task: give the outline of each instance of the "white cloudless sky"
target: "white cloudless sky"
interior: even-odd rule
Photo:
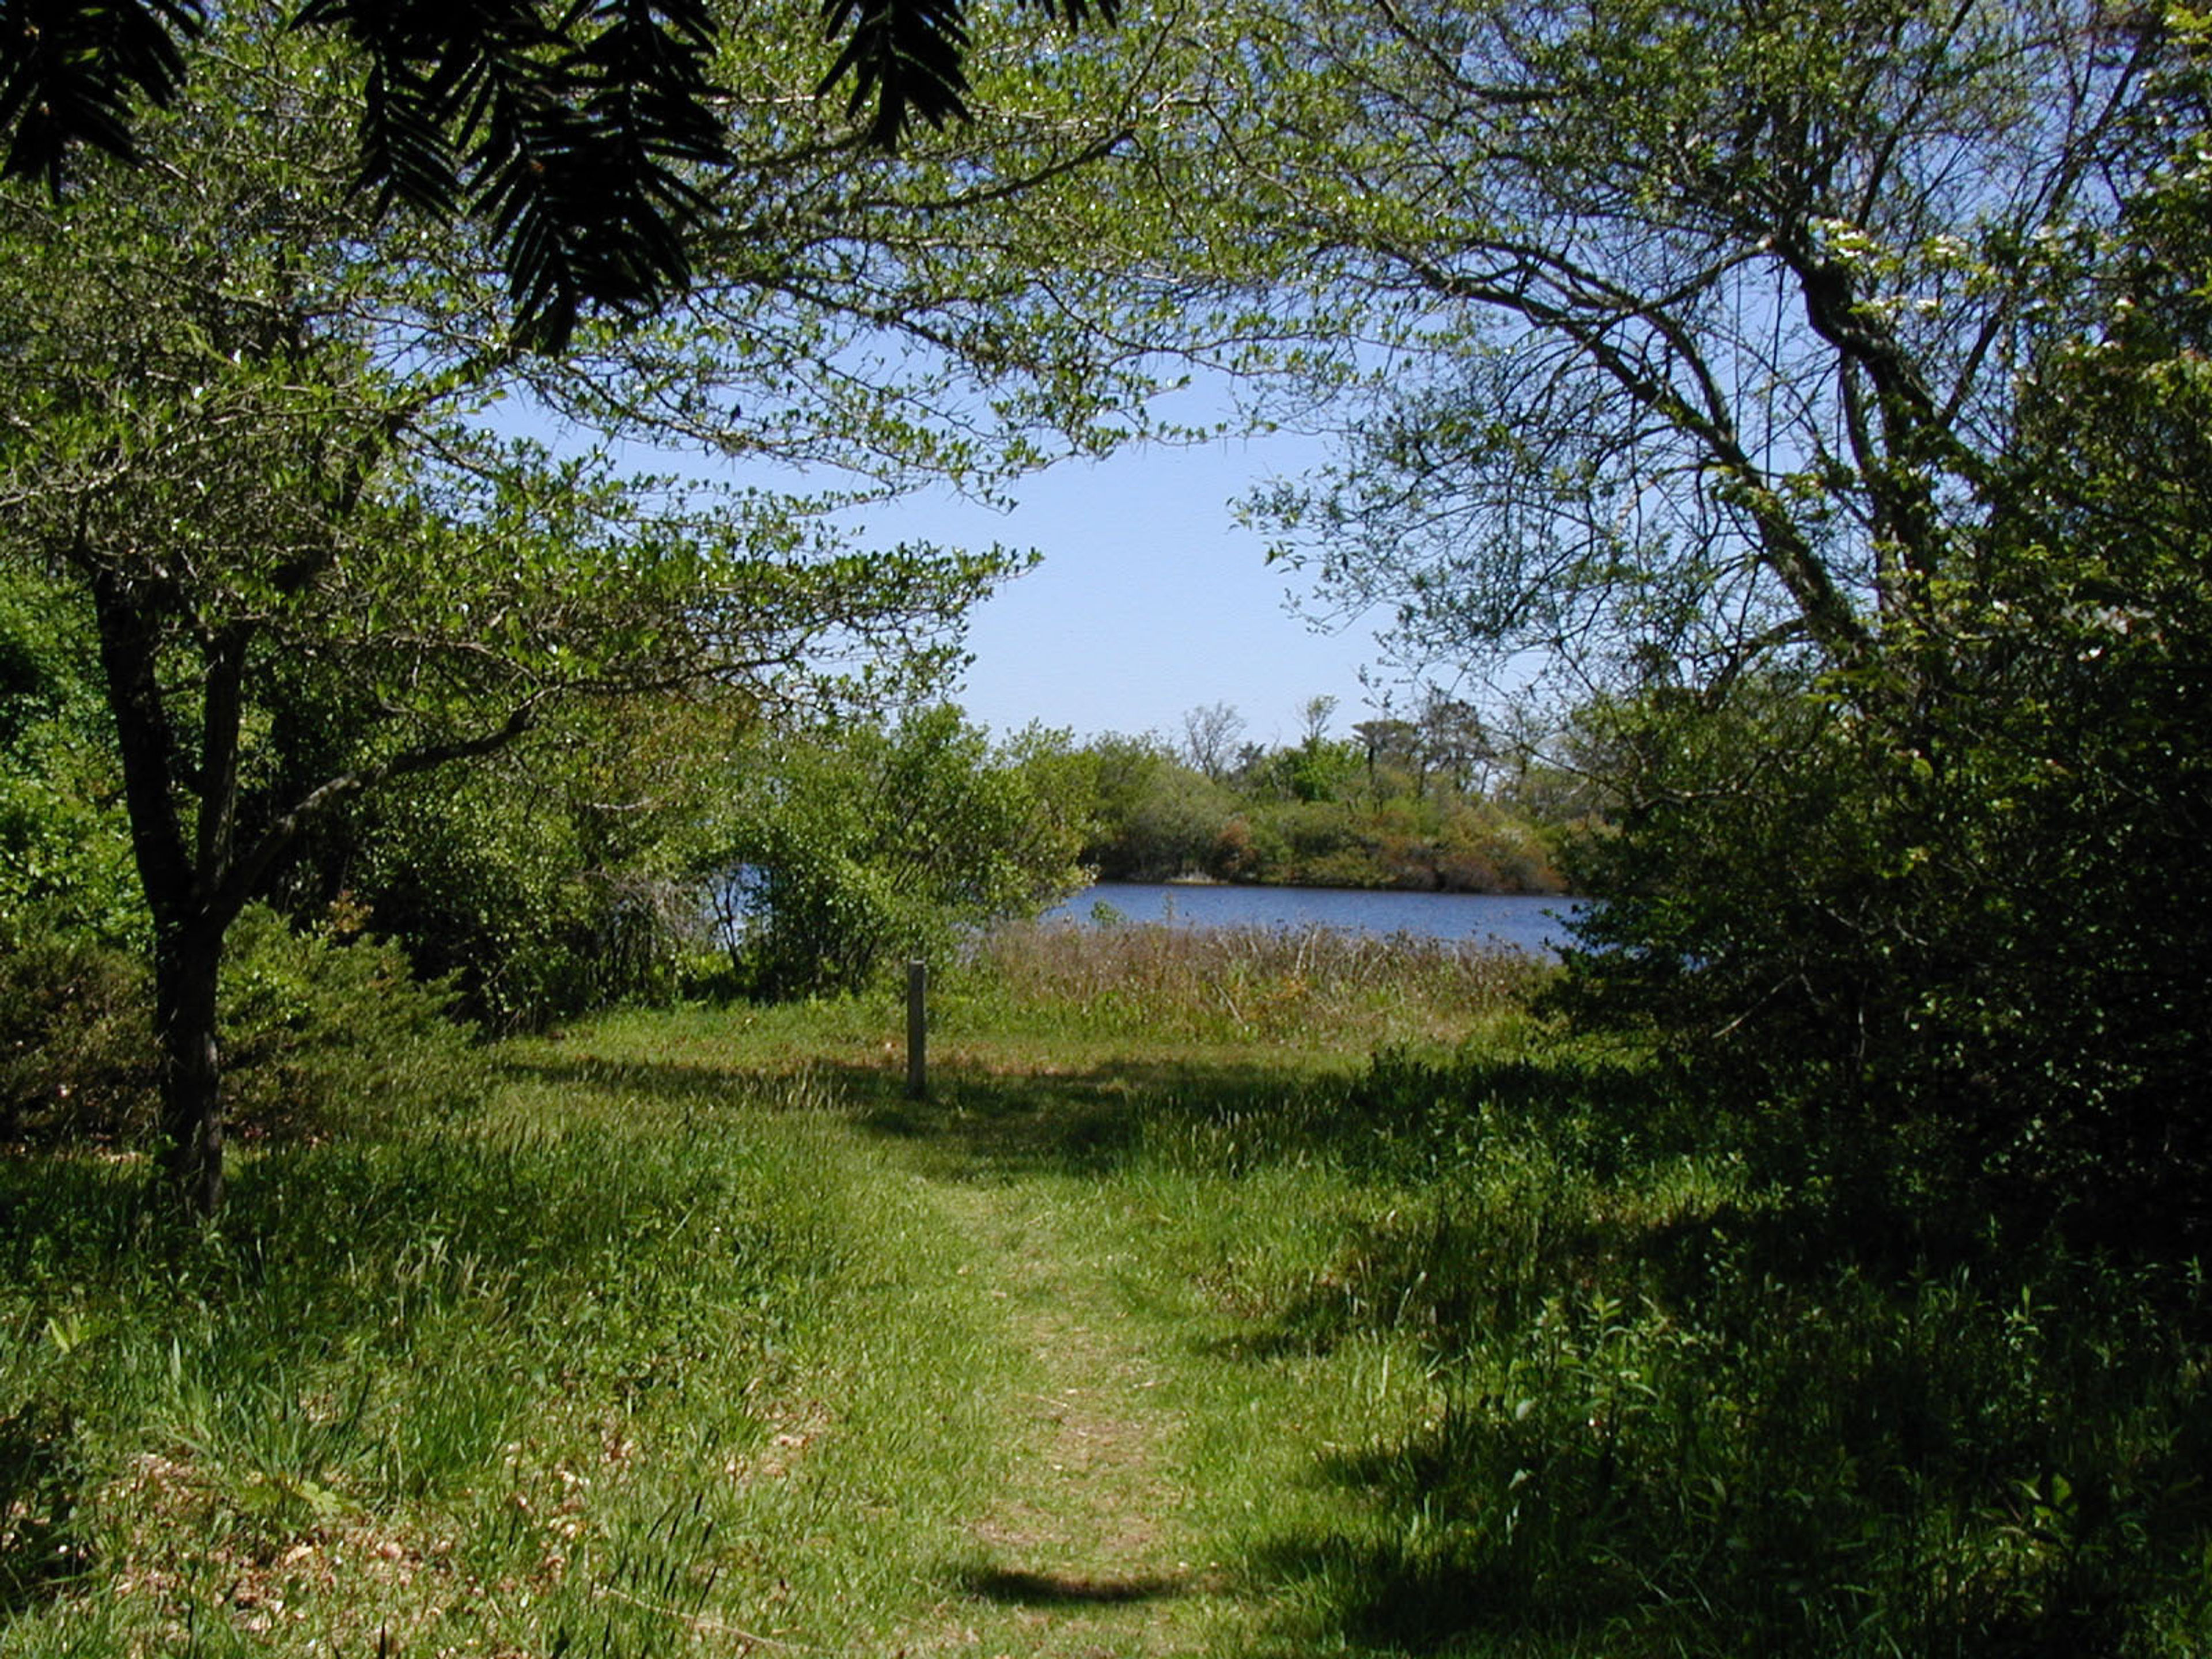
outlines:
[[[1327,450],[1313,438],[1285,434],[1188,447],[1131,447],[1095,462],[1067,462],[1016,483],[1017,507],[1003,513],[935,492],[874,507],[856,518],[860,546],[926,538],[954,545],[1034,547],[1044,556],[1038,567],[1004,587],[974,612],[967,644],[974,659],[957,697],[971,717],[1003,736],[1034,721],[1087,737],[1108,731],[1180,738],[1187,709],[1227,702],[1246,719],[1248,741],[1294,741],[1303,706],[1316,695],[1339,699],[1330,731],[1340,737],[1373,712],[1358,676],[1380,658],[1371,620],[1323,632],[1289,609],[1289,595],[1305,591],[1300,573],[1266,563],[1263,537],[1235,523],[1233,501],[1270,477],[1322,464]]]

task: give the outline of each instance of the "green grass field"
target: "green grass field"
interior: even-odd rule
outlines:
[[[894,999],[621,1016],[494,1051],[492,1093],[435,1120],[253,1152],[216,1231],[180,1239],[145,1224],[141,1165],[112,1155],[14,1157],[0,1184],[0,1650],[9,1655],[646,1655],[2192,1654],[2212,1650],[2212,1439],[2203,1286],[2197,1276],[1990,1242],[1967,1218],[1916,1216],[1907,1198],[1774,1181],[1635,1059],[1565,1042],[1522,1011],[1533,972],[1492,959],[1136,929],[1010,938],[935,1005],[932,1098],[908,1102]]]

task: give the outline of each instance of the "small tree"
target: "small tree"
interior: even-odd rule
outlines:
[[[1081,885],[1087,874],[1076,861],[1085,832],[1081,780],[1065,734],[1029,730],[996,750],[951,707],[909,713],[895,727],[761,735],[737,758],[729,830],[720,865],[737,898],[730,948],[741,978],[754,994],[768,997],[860,989],[888,964],[916,954],[943,959],[962,930],[1038,912]]]
[[[1184,752],[1191,765],[1216,784],[1225,782],[1235,769],[1237,743],[1247,724],[1231,704],[1222,702],[1192,708],[1184,714]]]
[[[1302,744],[1310,750],[1322,741],[1338,706],[1339,700],[1332,696],[1322,694],[1310,697],[1300,705],[1298,709]]]
[[[790,152],[789,112],[766,101],[756,142],[788,191],[771,225],[728,225],[694,251],[706,260],[683,307],[624,330],[585,331],[557,357],[526,355],[503,325],[483,252],[459,231],[379,232],[349,187],[351,117],[325,50],[248,8],[227,10],[189,106],[144,124],[145,164],[105,168],[81,201],[0,195],[0,555],[18,568],[52,575],[97,640],[136,867],[151,918],[161,1073],[161,1165],[179,1200],[204,1214],[221,1199],[223,1163],[216,985],[227,933],[247,901],[265,889],[308,830],[350,799],[512,748],[577,702],[690,696],[740,714],[897,694],[935,677],[964,608],[1011,565],[921,547],[864,555],[841,548],[819,527],[823,503],[758,492],[714,495],[621,475],[603,447],[560,453],[503,430],[484,414],[517,391],[602,438],[684,444],[856,469],[880,489],[949,472],[975,482],[1056,428],[1087,446],[1108,441],[1091,424],[1115,375],[1079,368],[1058,304],[1008,293],[1001,231],[966,247],[947,228],[946,177],[1021,165],[1012,154],[906,163],[864,211],[851,205],[849,159],[830,144]],[[990,203],[1058,176],[1094,139],[1084,131],[1031,123],[1018,150],[1037,170],[1007,176]],[[880,328],[908,328],[930,343],[912,386],[896,389],[854,370]],[[999,380],[1000,420],[935,398],[970,368]],[[905,236],[895,203],[915,198],[927,245]]]
[[[1355,724],[1352,733],[1364,751],[1369,792],[1378,799],[1405,792],[1409,786],[1418,794],[1425,781],[1421,767],[1418,728],[1412,722],[1388,715]]]

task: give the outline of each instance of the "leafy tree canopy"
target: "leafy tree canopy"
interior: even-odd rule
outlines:
[[[2067,3],[1955,7],[1856,0],[1780,8],[1724,0],[1565,7],[1330,2],[1263,9],[1266,22],[1222,107],[1248,112],[1235,188],[1328,249],[1313,282],[1358,285],[1374,297],[1364,327],[1397,351],[1355,422],[1343,466],[1259,502],[1287,555],[1312,562],[1345,604],[1395,606],[1411,651],[1498,659],[1537,650],[1616,684],[1659,668],[1710,684],[1767,653],[1805,646],[1832,664],[1861,661],[1893,624],[1923,617],[1995,507],[1990,485],[2018,426],[2020,387],[2046,344],[2083,322],[2082,263],[2164,149],[2148,89],[2176,47],[2164,27]]]
[[[1217,211],[1247,204],[1233,282],[1249,280],[1252,246],[1308,249],[1306,316],[1357,315],[1335,361],[1370,377],[1338,468],[1278,487],[1254,506],[1341,609],[1389,608],[1408,656],[1474,665],[1510,689],[1540,669],[1587,710],[1577,758],[1620,787],[1620,835],[1594,848],[1583,876],[1614,900],[1598,921],[1585,1010],[1646,1016],[1747,1101],[1803,1100],[1823,1126],[1904,1133],[1936,1167],[2124,1212],[2155,1188],[2195,1227],[2212,1133],[2192,1103],[2209,1028],[2193,963],[2212,947],[2205,878],[2202,663],[2212,659],[2205,597],[2203,387],[2208,61],[2203,22],[2183,8],[2123,11],[2065,0],[1940,7],[1914,0],[1603,0],[1583,6],[1424,0],[1260,0],[1247,49],[1219,64]]]
[[[1007,282],[1005,261],[1069,243],[1070,172],[1125,112],[1089,115],[1041,98],[1017,128],[872,161],[799,135],[781,64],[761,62],[742,137],[763,164],[697,246],[697,278],[679,301],[628,327],[581,325],[560,355],[518,351],[479,241],[464,223],[378,228],[351,187],[354,111],[336,47],[243,10],[226,11],[201,63],[195,99],[143,121],[136,168],[102,163],[97,188],[68,200],[0,197],[0,559],[70,607],[76,635],[94,641],[136,869],[152,926],[171,1174],[198,1205],[213,1204],[222,1174],[214,989],[227,928],[319,824],[360,796],[525,744],[574,702],[690,696],[738,717],[908,696],[951,660],[963,610],[1016,561],[918,546],[860,551],[823,516],[829,507],[936,477],[979,489],[1055,448],[1110,444],[1146,381],[1127,340],[1097,341],[1069,322],[1065,296]],[[637,475],[619,457],[630,446],[838,470],[848,487],[805,495]],[[558,447],[500,416],[503,400],[568,434]]]
[[[701,0],[600,0],[570,6],[537,0],[307,0],[292,21],[343,36],[359,84],[356,188],[374,194],[380,214],[401,203],[441,219],[466,212],[492,230],[527,331],[542,344],[565,343],[586,301],[627,312],[648,309],[686,287],[694,271],[686,234],[715,204],[717,175],[742,164],[725,113],[732,94],[714,76],[725,21]],[[0,0],[0,134],[7,142],[3,176],[38,178],[58,196],[75,149],[88,146],[129,161],[143,154],[137,100],[167,106],[180,94],[210,18],[203,0]],[[838,49],[816,95],[849,87],[848,117],[867,117],[860,142],[890,150],[916,127],[967,118],[969,35],[964,0],[822,0],[817,27]],[[1095,9],[1110,21],[1120,0],[1024,0],[1077,26]],[[804,30],[800,16],[773,13],[750,20],[762,33]]]
[[[866,726],[812,732],[763,732],[735,759],[720,869],[727,883],[731,954],[748,990],[769,997],[860,988],[892,962],[916,956],[945,959],[963,930],[1038,912],[1079,886],[1086,875],[1076,861],[1086,830],[1085,776],[1063,733],[1031,729],[998,746],[951,707],[913,710],[889,729]]]

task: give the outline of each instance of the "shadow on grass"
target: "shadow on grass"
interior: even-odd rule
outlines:
[[[690,1062],[606,1059],[598,1056],[526,1058],[508,1054],[495,1057],[496,1073],[508,1079],[557,1090],[617,1094],[690,1110],[740,1105],[755,1110],[776,1100],[781,1077],[740,1073],[723,1066]]]
[[[970,1066],[945,1066],[934,1072],[928,1099],[911,1101],[890,1081],[860,1068],[831,1071],[862,1106],[860,1122],[870,1132],[927,1149],[947,1180],[995,1180],[1036,1175],[1099,1176],[1124,1167],[1160,1125],[1186,1115],[1223,1121],[1268,1117],[1321,1095],[1340,1095],[1345,1085],[1316,1079],[1310,1072],[1261,1060],[1241,1062],[1114,1059],[1078,1070],[1000,1073]]]
[[[1249,1061],[1114,1057],[1079,1067],[1001,1068],[987,1054],[942,1053],[932,1065],[927,1098],[908,1098],[902,1059],[811,1057],[799,1067],[761,1073],[704,1063],[539,1053],[501,1059],[507,1078],[556,1091],[624,1096],[686,1115],[827,1107],[849,1117],[868,1133],[905,1143],[924,1153],[941,1178],[959,1181],[1009,1179],[1028,1175],[1100,1176],[1122,1166],[1152,1125],[1184,1121],[1264,1121],[1291,1115],[1308,1119],[1350,1088],[1349,1079],[1317,1079],[1309,1065],[1275,1062],[1261,1053]],[[1254,1157],[1270,1155],[1264,1136],[1248,1136]]]
[[[1571,1595],[1546,1596],[1493,1567],[1423,1554],[1407,1548],[1319,1534],[1276,1540],[1255,1552],[1250,1568],[1267,1583],[1300,1587],[1290,1602],[1305,1610],[1278,1625],[1274,1652],[1331,1651],[1399,1655],[1491,1650],[1489,1643],[1516,1652],[1553,1644],[1565,1652],[1583,1651],[1579,1639],[1601,1625],[1600,1610],[1620,1598],[1601,1571],[1589,1566],[1577,1575]],[[1480,1650],[1468,1644],[1488,1638]]]
[[[70,1413],[42,1400],[22,1401],[0,1418],[0,1615],[20,1613],[58,1594],[85,1566],[73,1547],[70,1522],[77,1507],[82,1479],[73,1459],[74,1425]]]
[[[1444,1347],[1486,1382],[1453,1387],[1440,1421],[1316,1459],[1310,1478],[1352,1495],[1360,1525],[1280,1533],[1250,1552],[1246,1566],[1302,1612],[1279,1632],[1290,1650],[1936,1653],[2027,1659],[2130,1650],[2159,1627],[2203,1631],[2212,1507],[2201,1479],[2212,1457],[2202,1357],[2165,1329],[2134,1282],[2101,1263],[2021,1263],[2016,1282],[1968,1275],[1871,1285],[1855,1265],[1832,1267],[1824,1291],[1800,1261],[1795,1283],[1756,1271],[1767,1247],[1756,1242],[1729,1278],[1673,1306],[1616,1278],[1625,1263],[1587,1255],[1554,1264],[1556,1285],[1614,1285],[1602,1301],[1562,1293],[1511,1324],[1455,1332]],[[1647,1240],[1663,1281],[1671,1239]],[[1258,1342],[1235,1357],[1270,1358]]]
[[[1321,1534],[1279,1538],[1254,1552],[1249,1569],[1268,1583],[1300,1590],[1285,1600],[1302,1610],[1280,1620],[1255,1652],[1286,1655],[1324,1651],[1363,1655],[1599,1653],[1893,1655],[1899,1652],[1975,1656],[1975,1659],[2063,1659],[2130,1650],[2127,1604],[2106,1587],[2016,1585],[2016,1605],[1995,1605],[1974,1589],[1930,1597],[1927,1583],[1866,1584],[1849,1571],[1858,1553],[1844,1538],[1810,1573],[1779,1559],[1694,1582],[1668,1574],[1652,1579],[1650,1553],[1599,1540],[1589,1555],[1534,1565]],[[1960,1564],[1924,1562],[1939,1574]]]
[[[902,1073],[878,1063],[817,1059],[794,1077],[755,1076],[718,1066],[647,1060],[532,1057],[504,1061],[507,1076],[553,1090],[617,1093],[690,1114],[773,1109],[785,1104],[833,1103],[872,1133],[928,1148],[939,1155],[939,1175],[956,1180],[1003,1178],[1026,1174],[1101,1174],[1114,1169],[1135,1142],[1146,1104],[1169,1094],[1261,1103],[1295,1085],[1295,1078],[1267,1066],[1202,1068],[1144,1062],[1109,1063],[1080,1073],[998,1073],[943,1065],[934,1069],[927,1099],[908,1099]]]
[[[1187,1593],[1189,1586],[1181,1578],[1158,1576],[1102,1577],[1001,1569],[973,1571],[961,1576],[961,1586],[967,1593],[1000,1604],[1028,1607],[1106,1606],[1130,1604],[1178,1597]]]

